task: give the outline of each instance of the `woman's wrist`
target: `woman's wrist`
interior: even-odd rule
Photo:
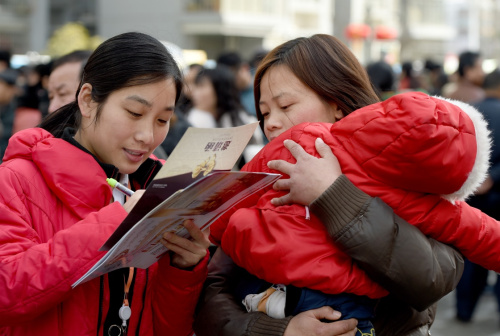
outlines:
[[[311,203],[310,208],[313,213],[324,223],[331,235],[335,235],[341,230],[357,216],[358,216],[371,197],[355,186],[345,175],[340,175],[335,181],[327,190]]]
[[[274,319],[263,313],[260,313],[261,316],[255,320],[251,328],[249,335],[252,336],[264,335],[275,336],[283,336],[288,325],[293,316],[291,316],[281,319]]]

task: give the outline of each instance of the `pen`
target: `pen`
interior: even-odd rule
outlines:
[[[118,190],[124,194],[130,197],[131,196],[135,193],[131,190],[125,186],[114,179],[112,178],[107,178],[106,180],[109,185],[113,188],[117,189]]]

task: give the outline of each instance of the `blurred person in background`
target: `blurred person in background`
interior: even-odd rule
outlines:
[[[37,70],[40,76],[40,80],[41,86],[43,90],[41,93],[40,105],[39,108],[42,113],[42,118],[48,115],[48,110],[50,102],[48,94],[48,83],[50,75],[52,70],[53,64],[53,59],[47,63],[42,63],[37,65]]]
[[[176,107],[175,111],[170,121],[170,125],[169,136],[165,138],[163,142],[160,147],[155,150],[155,155],[160,158],[166,159],[172,152],[177,144],[184,134],[188,128],[192,126],[188,121],[183,113]]]
[[[51,65],[45,64],[39,64],[33,67],[25,67],[25,82],[21,89],[21,93],[18,99],[18,104],[15,113],[12,134],[27,128],[36,127],[47,113],[48,106],[49,102],[47,90],[45,89],[43,81],[45,76],[48,76],[48,67]]]
[[[192,93],[192,88],[195,84],[194,83],[196,76],[203,67],[201,64],[193,63],[186,67],[183,72],[183,87],[179,101],[176,105],[175,111],[170,121],[170,125],[169,136],[165,138],[164,142],[156,149],[155,154],[160,158],[166,159],[171,153],[188,128],[192,126],[190,122],[187,119],[186,114],[193,108]]]
[[[193,106],[192,95],[192,87],[194,86],[195,79],[199,71],[203,69],[202,65],[195,63],[189,65],[184,70],[183,79],[183,86],[181,95],[179,99],[179,103],[176,106],[175,112],[170,121],[170,126],[169,135],[164,141],[158,149],[162,148],[165,158],[171,154],[175,147],[186,131],[192,124],[187,120],[186,115]]]
[[[442,94],[442,88],[447,84],[449,80],[447,74],[444,72],[442,64],[439,64],[430,59],[427,59],[424,66],[426,79],[427,84],[425,85],[427,90],[430,95],[434,95],[441,96]]]
[[[409,91],[421,91],[426,92],[423,86],[424,86],[422,80],[421,76],[417,73],[413,66],[413,62],[407,61],[402,64],[401,75],[400,73],[398,88],[398,93]]]
[[[255,51],[251,58],[249,62],[250,70],[253,77],[255,74],[255,72],[263,58],[268,54],[269,50],[264,49],[260,49],[256,51]]]
[[[193,107],[192,94],[192,89],[194,86],[196,77],[199,72],[205,68],[200,64],[195,63],[188,65],[184,71],[184,75],[183,88],[179,103],[177,106],[179,112],[186,113]]]
[[[4,71],[6,69],[11,68],[11,55],[12,57],[10,50],[6,49],[0,49],[0,72]]]
[[[459,63],[457,73],[456,82],[449,83],[444,87],[442,92],[444,97],[469,103],[475,103],[482,100],[484,97],[484,91],[482,87],[485,75],[482,66],[482,58],[479,52],[466,51],[459,54]]]
[[[487,178],[472,197],[467,200],[470,205],[482,211],[495,219],[500,220],[500,69],[497,68],[486,76],[484,80],[483,87],[485,94],[485,98],[474,105],[483,115],[491,132],[492,142],[492,151],[490,161],[490,167]],[[487,285],[488,275],[491,273],[486,269],[476,264],[472,263],[466,259],[463,275],[456,289],[456,317],[459,321],[466,322],[470,322],[472,318],[479,299]],[[497,275],[495,275],[496,282],[493,288],[494,294],[497,300],[498,308],[500,308],[500,282]]]
[[[244,125],[251,123],[257,122],[257,118],[246,113],[240,102],[240,97],[233,72],[227,67],[223,65],[219,65],[212,69],[205,69],[199,72],[195,80],[195,84],[192,90],[193,108],[188,112],[187,117],[188,122],[195,127],[205,128],[226,127],[232,127]],[[241,168],[246,161],[250,159],[263,145],[263,137],[261,129],[256,129],[254,134],[243,154],[243,156],[238,165]]]
[[[76,50],[60,57],[54,61],[52,69],[48,81],[48,92],[50,104],[47,112],[52,113],[61,107],[76,100],[75,95],[81,80],[81,76],[83,68],[89,57],[91,55],[91,51],[85,50]]]
[[[16,108],[17,108],[17,97],[20,92],[17,82],[18,74],[17,70],[7,68],[0,72],[0,162],[2,161],[9,139],[12,134]]]
[[[217,66],[216,68],[210,69],[204,69],[198,73],[194,81],[194,85],[191,89],[193,106],[187,113],[187,120],[195,127],[205,128],[226,127],[245,124],[247,119],[244,115],[244,110],[240,102],[239,96],[234,75],[227,66]]]
[[[385,100],[396,94],[396,90],[397,84],[396,75],[391,65],[381,59],[380,61],[374,62],[367,65],[366,70],[370,80],[380,100]]]
[[[246,112],[254,117],[256,114],[254,98],[253,81],[253,76],[249,64],[243,61],[239,53],[230,51],[224,52],[219,55],[216,61],[218,65],[224,65],[232,70],[235,76],[237,87],[240,93],[240,101]]]

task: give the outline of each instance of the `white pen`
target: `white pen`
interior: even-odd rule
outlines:
[[[134,194],[134,191],[131,190],[125,186],[114,179],[112,178],[107,178],[106,180],[109,185],[113,188],[117,189],[118,190],[124,194],[130,197]]]

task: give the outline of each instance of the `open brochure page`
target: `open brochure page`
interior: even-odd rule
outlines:
[[[203,229],[210,225],[226,211],[242,200],[260,190],[274,183],[281,175],[277,174],[243,172],[214,172],[195,182],[180,192],[176,193],[155,208],[141,220],[132,227],[94,267],[75,283],[73,287],[81,283],[102,275],[118,268],[129,267],[147,268],[159,259],[168,250],[160,241],[165,232],[173,232],[184,237],[189,237],[188,233],[182,225],[185,219],[192,219],[197,226]]]
[[[197,128],[189,127],[174,149],[161,169],[156,175],[135,207],[99,250],[105,251],[110,250],[118,241],[134,225],[159,204],[165,200],[177,191],[184,188],[212,171],[230,171],[234,166],[257,128],[258,122],[242,126],[227,128]]]
[[[125,219],[100,249],[109,251],[98,263],[73,285],[74,286],[116,269],[130,266],[146,268],[156,261],[167,250],[158,241],[165,232],[172,231],[187,237],[187,231],[182,228],[183,221],[188,218],[194,219],[196,224],[203,228],[209,225],[229,208],[246,197],[271,184],[280,177],[276,174],[237,172],[231,172],[256,129],[257,123],[238,127],[206,129],[198,128],[189,128],[161,169],[150,184],[141,198]]]

